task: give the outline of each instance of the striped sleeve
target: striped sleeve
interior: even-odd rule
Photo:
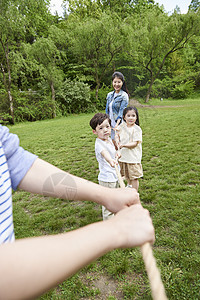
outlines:
[[[13,223],[12,204],[12,193],[10,176],[6,159],[1,142],[0,140],[0,244],[14,241],[14,230]]]
[[[25,150],[21,147],[19,145],[19,139],[17,135],[10,133],[7,127],[0,125],[0,140],[2,143],[3,148],[6,158],[10,174],[12,189],[16,190],[19,184],[26,174],[30,168],[37,157],[37,156]]]

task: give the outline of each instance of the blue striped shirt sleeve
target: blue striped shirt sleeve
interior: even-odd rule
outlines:
[[[30,168],[37,157],[37,156],[23,149],[19,144],[19,139],[17,135],[10,133],[8,128],[4,126],[0,125],[0,139],[2,143],[4,151],[7,161],[11,179],[12,189],[16,190],[19,184],[26,174]]]

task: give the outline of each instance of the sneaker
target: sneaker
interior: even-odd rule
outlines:
[[[132,188],[132,185],[127,184],[126,188]]]

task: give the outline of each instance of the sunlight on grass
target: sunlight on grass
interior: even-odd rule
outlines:
[[[153,249],[169,299],[199,299],[199,271],[200,267],[199,236],[200,213],[199,208],[199,138],[200,120],[199,115],[200,101],[195,99],[185,100],[169,101],[152,100],[149,107],[138,107],[141,125],[143,132],[143,158],[144,178],[140,180],[139,191],[142,205],[150,210],[156,232],[156,241]],[[73,174],[97,183],[98,167],[95,156],[94,147],[95,138],[89,125],[89,121],[94,114],[82,114],[59,119],[20,124],[10,127],[11,132],[18,134],[21,141],[21,146],[60,168]],[[110,294],[108,290],[107,299],[151,299],[149,284],[139,249],[127,249],[125,250],[115,250],[84,269],[54,290],[41,297],[41,299],[101,299],[101,290],[95,285],[98,274],[114,280],[119,297],[114,293]],[[101,220],[101,206],[88,202],[76,202],[41,197],[18,191],[14,195],[14,219],[16,238],[45,234],[52,234],[71,230],[87,224]],[[85,280],[89,271],[91,280]]]

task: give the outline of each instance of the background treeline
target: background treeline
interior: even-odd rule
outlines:
[[[31,121],[38,120],[75,113],[104,109],[105,105],[107,92],[111,90],[111,75],[113,71],[118,70],[124,73],[131,97],[142,98],[148,103],[150,97],[171,98],[175,99],[184,98],[200,90],[200,8],[200,1],[192,0],[187,14],[181,14],[178,6],[171,16],[165,12],[163,7],[155,4],[153,0],[137,0],[133,1],[123,0],[77,0],[62,1],[65,8],[64,17],[54,16],[49,12],[50,0],[0,0],[0,122],[8,121],[12,123],[26,120]]]

